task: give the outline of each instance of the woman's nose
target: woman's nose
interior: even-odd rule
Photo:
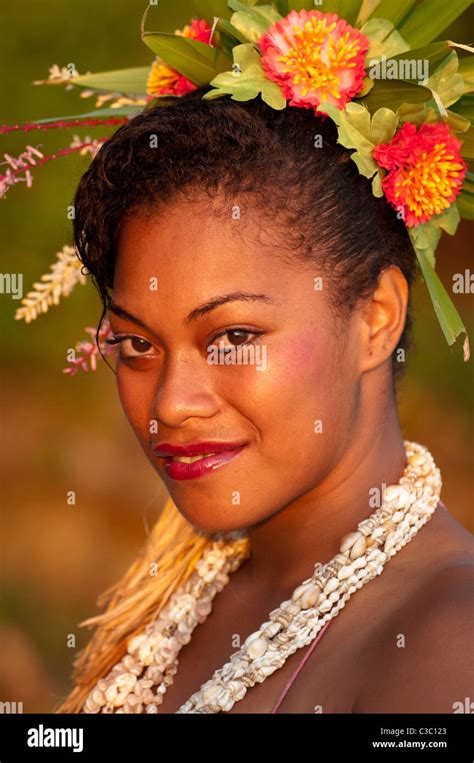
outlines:
[[[212,384],[211,374],[212,368],[199,353],[194,353],[187,351],[167,360],[160,376],[159,386],[153,404],[153,417],[166,426],[173,427],[181,426],[189,418],[211,418],[219,409],[219,403]]]

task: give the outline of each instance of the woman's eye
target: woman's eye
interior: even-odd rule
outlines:
[[[137,336],[124,336],[122,337],[117,337],[109,341],[108,344],[118,345],[120,350],[120,354],[122,358],[133,358],[146,356],[150,356],[150,350],[154,347],[149,341]]]
[[[217,336],[211,343],[211,345],[215,344],[222,345],[229,347],[237,347],[249,344],[259,335],[257,332],[252,332],[245,329],[231,329]],[[228,343],[224,341],[224,337],[228,339]],[[253,337],[253,340],[248,338]]]

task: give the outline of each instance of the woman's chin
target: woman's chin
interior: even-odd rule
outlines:
[[[173,499],[175,505],[185,519],[197,530],[209,534],[218,534],[236,531],[244,530],[253,523],[242,517],[224,515],[222,509],[222,505],[211,507],[204,510],[200,507],[198,511],[193,506],[190,510],[185,504],[181,504]]]

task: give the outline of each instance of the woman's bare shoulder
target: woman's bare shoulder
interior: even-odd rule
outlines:
[[[438,554],[429,548],[436,540],[437,531],[419,552],[421,556],[426,553],[426,564],[432,565],[430,571],[420,586],[413,585],[412,591],[384,628],[373,670],[367,683],[355,702],[354,712],[450,713],[467,699],[474,698],[474,537],[446,511],[438,517],[437,525],[444,535],[437,541],[445,547]]]

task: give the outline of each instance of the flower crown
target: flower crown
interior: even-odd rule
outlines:
[[[211,99],[228,96],[239,102],[259,97],[273,109],[289,107],[308,108],[335,121],[339,143],[348,149],[360,173],[370,181],[375,197],[385,196],[405,224],[443,333],[450,346],[464,332],[464,360],[469,358],[468,336],[463,322],[435,270],[435,253],[442,231],[453,235],[461,217],[474,220],[474,173],[469,170],[467,160],[474,159],[474,131],[473,127],[474,85],[473,47],[448,41],[433,42],[470,4],[470,0],[421,0],[277,0],[272,4],[257,4],[256,0],[193,0],[199,16],[183,26],[182,11],[150,1],[142,22],[142,39],[156,56],[151,66],[82,75],[69,67],[52,66],[49,79],[34,84],[61,84],[82,89],[81,97],[96,96],[96,110],[80,115],[39,120],[30,124],[0,127],[0,131],[122,124],[144,109],[177,98],[201,86],[211,85],[202,98]],[[31,321],[85,280],[74,249],[65,245],[49,273],[28,293],[14,317]],[[31,167],[73,152],[95,154],[108,137],[97,139],[74,137],[73,144],[48,157],[30,144],[18,158],[4,154],[8,168],[0,178],[0,197],[16,182],[32,183]],[[96,358],[107,349],[108,324],[94,340],[95,329],[86,328],[92,340],[78,343],[65,373],[75,374],[79,368],[95,368]],[[176,31],[148,32],[144,29],[148,12],[154,4],[158,25]]]

